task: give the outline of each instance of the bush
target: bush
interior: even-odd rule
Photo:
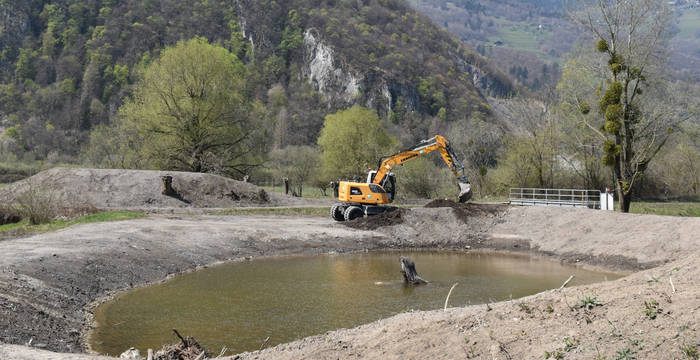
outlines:
[[[26,190],[17,197],[14,202],[14,207],[16,211],[23,218],[28,220],[30,224],[34,225],[47,223],[53,220],[58,215],[58,208],[53,193],[44,187],[29,182]]]
[[[397,177],[397,197],[402,198],[421,198],[425,199],[442,198],[455,198],[459,192],[454,176],[448,168],[443,163],[441,168],[435,165],[431,159],[425,158],[421,158],[406,163],[402,166],[394,169]]]
[[[0,206],[0,225],[10,224],[20,222],[22,218],[21,217],[20,215],[10,209],[2,208]]]

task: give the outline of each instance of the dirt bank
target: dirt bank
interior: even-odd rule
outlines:
[[[625,339],[638,339],[621,329],[644,329],[649,332],[661,323],[670,335],[674,330],[691,341],[698,322],[682,331],[680,322],[673,330],[669,319],[697,320],[699,289],[693,285],[700,272],[691,260],[698,261],[700,219],[629,215],[577,209],[484,207],[472,204],[471,212],[453,208],[417,208],[401,212],[401,221],[369,231],[357,230],[325,218],[242,216],[157,216],[133,221],[82,225],[47,234],[0,242],[0,342],[22,344],[32,339],[34,346],[62,352],[78,352],[85,324],[84,306],[107,294],[217,262],[248,257],[354,251],[395,248],[489,249],[525,252],[614,269],[632,271],[674,262],[635,276],[636,282],[619,281],[565,291],[565,302],[560,301],[562,295],[542,294],[526,304],[528,312],[518,305],[521,301],[496,304],[491,312],[482,306],[442,312],[421,312],[402,315],[355,329],[334,332],[244,356],[266,358],[295,358],[402,357],[466,357],[473,345],[483,358],[507,358],[499,349],[502,345],[513,358],[542,358],[544,353],[532,349],[544,349],[561,343],[570,330],[576,330],[587,358],[591,358],[589,339],[603,336],[609,318]],[[622,315],[641,312],[638,302],[648,294],[661,291],[668,278],[646,284],[646,275],[669,276],[671,272],[678,289],[669,303],[662,294],[654,298],[664,310],[671,309],[673,313],[648,323]],[[604,306],[590,310],[604,312],[604,317],[590,315],[580,309],[569,310],[566,303],[573,307],[580,295],[589,294],[602,300]],[[600,327],[577,327],[586,316]],[[0,345],[0,354],[9,349]],[[656,344],[645,343],[646,350]],[[550,314],[546,303],[555,310]]]
[[[11,203],[14,198],[31,187],[55,198],[57,202],[65,206],[88,204],[101,209],[145,209],[150,210],[168,208],[217,208],[251,206],[282,206],[330,203],[330,200],[319,200],[295,198],[271,192],[267,192],[255,185],[211,174],[169,171],[157,171],[110,169],[54,168],[38,174],[0,189],[0,203]],[[161,176],[172,176],[172,187],[177,194],[163,195]]]

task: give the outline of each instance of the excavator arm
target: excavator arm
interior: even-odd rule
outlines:
[[[459,201],[464,202],[468,201],[472,195],[468,178],[464,173],[464,167],[452,150],[448,140],[442,136],[438,135],[423,141],[409,148],[387,157],[382,158],[379,163],[378,169],[372,183],[377,184],[382,184],[386,175],[397,165],[400,165],[408,161],[437,150],[454,175],[457,177],[460,189]]]

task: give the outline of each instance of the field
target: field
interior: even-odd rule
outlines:
[[[679,32],[676,36],[676,39],[683,40],[693,40],[700,41],[698,34],[700,34],[700,8],[693,9],[689,9],[684,11],[678,19],[678,25]]]
[[[144,213],[127,211],[104,211],[72,219],[64,220],[56,220],[46,224],[32,225],[24,221],[19,223],[0,225],[0,233],[9,232],[15,232],[38,233],[54,231],[78,224],[102,222],[126,220],[133,219],[142,218],[146,216]]]
[[[540,45],[552,41],[553,32],[543,29],[538,29],[537,26],[521,23],[514,23],[499,19],[499,23],[503,22],[499,27],[500,34],[489,38],[492,44],[498,41],[502,41],[504,47],[515,50],[533,53],[541,59],[547,61],[553,61],[557,59],[542,51]]]
[[[311,198],[315,199],[332,198],[333,192],[331,188],[328,188],[326,192],[326,196],[323,195],[319,188],[308,185],[305,185],[302,190],[302,198]],[[282,194],[284,193],[284,186],[261,186],[265,191],[277,193]],[[292,190],[290,186],[290,196]]]
[[[649,214],[671,216],[696,217],[700,217],[700,202],[697,201],[693,202],[692,201],[668,202],[656,201],[658,202],[632,202],[630,212],[640,214]]]

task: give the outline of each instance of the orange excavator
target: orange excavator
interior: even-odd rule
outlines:
[[[370,216],[396,210],[395,206],[386,206],[394,200],[396,193],[396,183],[395,176],[391,171],[395,166],[437,150],[449,168],[457,178],[460,190],[459,197],[459,202],[467,202],[472,196],[470,183],[464,172],[464,167],[452,151],[449,141],[439,134],[429,139],[422,141],[416,145],[390,156],[381,158],[377,170],[370,170],[367,177],[367,182],[356,182],[340,181],[339,186],[339,202],[331,207],[331,217],[337,221],[350,221],[365,216]]]

